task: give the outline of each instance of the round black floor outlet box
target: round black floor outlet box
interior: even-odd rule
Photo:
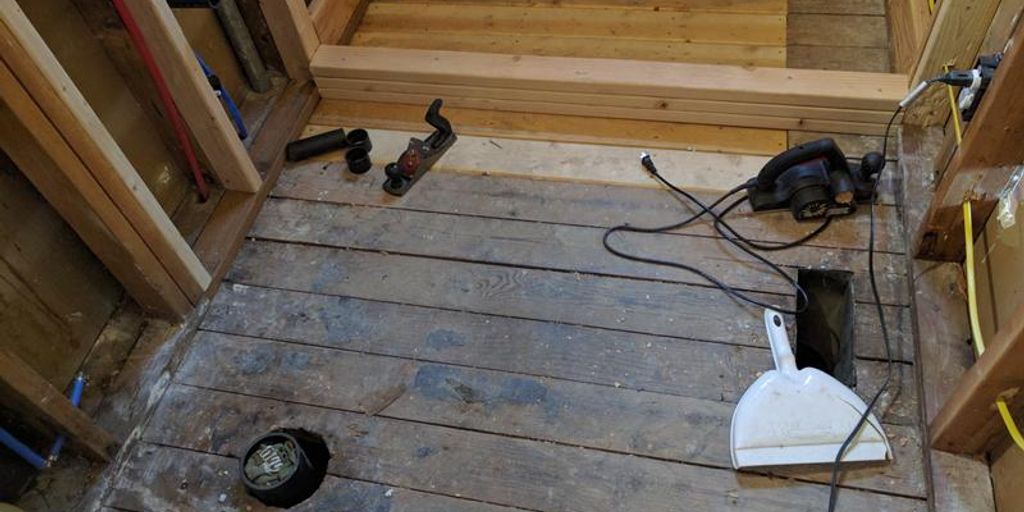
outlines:
[[[303,430],[283,429],[271,432],[255,440],[246,451],[240,462],[240,475],[247,492],[266,505],[283,508],[291,507],[307,499],[314,494],[324,479],[330,454],[321,436]]]

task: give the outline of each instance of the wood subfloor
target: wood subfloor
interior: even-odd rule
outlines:
[[[276,427],[304,428],[323,434],[333,455],[324,487],[296,510],[427,512],[816,511],[826,508],[828,470],[802,467],[773,474],[730,469],[728,442],[732,408],[746,387],[771,365],[759,310],[736,303],[690,274],[631,263],[606,254],[599,243],[604,229],[623,222],[653,226],[676,220],[687,211],[661,189],[437,170],[427,175],[404,199],[382,193],[380,168],[358,178],[349,174],[336,156],[286,168],[141,438],[124,462],[104,505],[120,511],[268,510],[244,493],[237,479],[237,458],[254,437]],[[896,342],[896,387],[884,396],[881,417],[896,453],[892,465],[863,465],[844,474],[839,510],[925,511],[927,496],[901,227],[896,206],[880,205],[879,261],[887,320]],[[812,245],[771,254],[784,267],[822,266],[856,272],[858,395],[870,396],[882,380],[884,351],[866,280],[867,215],[841,219]],[[634,250],[699,264],[735,286],[782,305],[791,305],[793,293],[703,225],[669,236],[631,238]],[[785,213],[756,215],[740,209],[733,225],[759,240],[776,242],[797,237],[808,226],[794,226]],[[492,166],[516,159],[516,149],[504,139],[493,139]]]
[[[884,0],[827,1],[819,0],[575,0],[372,0],[350,44],[366,46],[561,56],[704,63],[752,66],[882,72],[890,72],[889,42]]]

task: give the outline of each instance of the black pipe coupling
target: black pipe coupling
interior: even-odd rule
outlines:
[[[369,171],[373,167],[369,154],[372,149],[372,142],[367,131],[363,129],[356,129],[347,133],[340,128],[291,142],[286,146],[286,156],[289,161],[294,162],[303,160],[337,150],[345,150],[345,157],[349,170],[356,174],[362,174]]]

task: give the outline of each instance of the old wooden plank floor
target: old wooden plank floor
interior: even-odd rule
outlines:
[[[323,434],[333,455],[324,487],[298,510],[365,511],[768,511],[823,510],[828,496],[828,469],[798,468],[773,473],[730,470],[728,439],[732,408],[747,385],[772,364],[758,310],[736,302],[689,274],[635,264],[607,255],[599,245],[604,229],[617,224],[656,225],[679,219],[687,210],[660,189],[439,170],[428,174],[406,197],[397,199],[382,193],[380,169],[356,178],[334,157],[287,167],[140,439],[120,470],[105,504],[115,510],[265,510],[237,483],[237,458],[254,437],[274,427],[304,428]],[[899,214],[892,203],[880,206],[879,260],[883,297],[897,361],[896,386],[886,394],[881,415],[896,455],[892,465],[862,465],[844,474],[840,510],[924,511],[927,507],[908,295]],[[856,272],[858,394],[870,396],[885,372],[884,349],[866,281],[867,215],[844,218],[810,245],[770,255],[791,272],[808,265]],[[698,263],[735,286],[781,304],[791,304],[792,291],[701,225],[672,235],[631,238],[636,251]],[[785,214],[755,214],[740,208],[734,225],[758,240],[778,242],[798,236],[809,227],[794,225]],[[496,139],[490,161],[495,168],[518,157]]]

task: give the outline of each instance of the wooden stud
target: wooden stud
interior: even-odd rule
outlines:
[[[313,0],[310,4],[309,9],[312,20],[321,44],[347,44],[351,39],[359,25],[370,3],[369,0]]]
[[[150,312],[173,318],[183,317],[191,308],[190,302],[157,258],[78,157],[15,78],[5,63],[0,63],[0,90],[3,94],[3,107],[0,111],[0,130],[3,134],[4,149],[35,186],[63,217],[137,302]]]
[[[885,125],[881,123],[827,120],[793,117],[777,117],[729,113],[678,111],[663,109],[648,109],[540,101],[527,101],[453,96],[412,93],[359,92],[346,89],[320,89],[324,99],[341,100],[345,103],[360,102],[379,104],[390,104],[412,105],[422,110],[435,97],[444,97],[446,106],[463,109],[474,109],[490,112],[506,112],[545,116],[550,115],[577,116],[603,122],[609,119],[695,124],[716,126],[739,129],[745,128],[784,129],[797,129],[869,135],[881,135],[885,130]],[[537,93],[538,98],[545,93]]]
[[[0,0],[0,51],[11,72],[30,95],[105,192],[123,214],[188,298],[194,302],[210,285],[210,276],[154,197],[105,127],[25,15],[13,0]]]
[[[314,55],[311,67],[316,78],[339,78],[526,89],[536,91],[585,92],[725,101],[732,101],[884,111],[893,109],[906,93],[906,78],[902,75],[872,73],[742,67],[698,64],[516,55],[500,55],[484,53],[332,46],[324,45]]]
[[[965,68],[973,64],[980,46],[985,38],[1000,0],[949,0],[940,4],[926,42],[909,84],[912,87],[919,83],[943,72],[943,67],[948,64],[953,68]],[[949,105],[945,90],[941,87],[934,87],[915,102],[905,116],[905,123],[926,126],[941,124],[949,117]]]
[[[930,425],[931,444],[938,449],[959,453],[982,454],[993,447],[996,436],[1006,435],[995,407],[995,401],[1003,394],[1018,391],[1024,384],[1024,376],[1020,371],[1020,361],[1024,360],[1024,305],[1020,305],[992,339],[987,342],[988,348],[962,377],[952,393]]]
[[[452,106],[511,112],[537,113],[710,124],[744,127],[792,129],[880,135],[892,109],[906,91],[900,75],[873,73],[848,73],[672,63],[554,57],[516,56],[458,52],[322,46],[314,57],[313,70],[324,98],[415,104],[424,104],[434,95],[448,99]],[[837,88],[835,78],[847,86]]]
[[[910,73],[914,71],[915,65],[928,36],[932,18],[926,0],[886,0],[889,16],[889,33],[891,42],[892,66],[894,71],[901,73]]]
[[[211,86],[198,64],[194,53],[171,10],[166,2],[158,0],[125,0],[128,6],[146,38],[148,46],[161,69],[173,96],[174,101],[211,166],[211,170],[226,189],[247,192],[255,192],[261,187],[259,176],[233,126]]]
[[[71,405],[69,400],[20,358],[5,349],[0,348],[0,388],[3,388],[5,397],[11,397],[29,412],[61,432],[67,433],[74,444],[83,449],[84,454],[95,460],[109,462],[117,448],[117,442],[111,435],[99,427],[81,410]]]
[[[71,0],[92,32],[94,36],[102,45],[107,55],[141,108],[159,133],[165,146],[181,172],[187,171],[189,167],[173,129],[162,109],[158,94],[150,77],[122,22],[110,0]]]
[[[1019,43],[1024,37],[1024,24],[1019,24],[1012,39],[1018,42],[1008,50],[974,118],[966,127],[963,141],[940,177],[931,205],[917,233],[917,254],[919,258],[958,261],[963,258],[964,247],[961,206],[964,199],[971,199],[976,226],[983,226],[996,205],[998,192],[1004,187],[1014,168],[1024,162],[1024,146],[1020,142],[1024,136],[1024,92],[1019,85],[1024,82],[1024,45]]]
[[[251,194],[229,191],[224,194],[196,242],[195,249],[198,256],[213,274],[214,284],[208,293],[213,293],[231,266],[245,238],[270,189],[274,185],[284,166],[284,146],[299,134],[319,100],[315,86],[309,82],[293,82],[281,95],[260,132],[256,136],[250,151],[253,160],[262,172],[264,185],[258,193]]]
[[[795,124],[817,121],[828,121],[884,125],[891,116],[891,111],[879,110],[862,110],[752,103],[743,101],[722,101],[685,99],[665,97],[550,91],[537,91],[499,87],[482,87],[389,81],[318,77],[316,81],[322,95],[361,94],[397,94],[456,98],[566,104],[580,106],[620,107],[637,111],[657,111],[682,113],[686,115],[728,115],[749,118],[753,117],[788,118]],[[728,122],[706,124],[729,124]],[[722,116],[724,122],[729,116]],[[699,122],[693,119],[685,122]]]
[[[311,59],[320,45],[320,41],[310,13],[303,0],[260,0],[260,5],[286,69],[287,75],[296,80],[306,80],[311,78],[309,67]]]

